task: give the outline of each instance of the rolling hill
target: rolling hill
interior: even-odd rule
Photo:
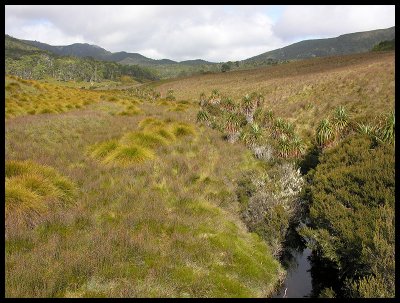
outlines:
[[[157,75],[151,70],[143,66],[133,65],[124,65],[110,61],[99,60],[88,57],[72,56],[71,53],[75,47],[71,47],[69,56],[66,52],[64,55],[54,52],[52,48],[39,48],[23,41],[5,34],[5,68],[6,74],[13,75],[27,79],[37,79],[51,78],[63,81],[72,81],[97,82],[105,80],[114,80],[119,79],[121,75],[127,75],[139,81],[145,81],[158,79]],[[91,46],[87,45],[88,50]],[[81,54],[85,53],[82,49]]]
[[[343,55],[355,53],[367,52],[371,50],[373,46],[382,41],[395,39],[395,27],[390,27],[392,28],[345,34],[334,38],[306,40],[295,43],[285,47],[274,50],[243,60],[245,62],[261,62],[269,59],[284,60],[290,60],[337,55]]]
[[[180,62],[168,59],[152,59],[144,56],[138,53],[131,53],[123,51],[113,53],[98,46],[85,43],[79,43],[63,46],[55,46],[37,41],[25,40],[20,40],[25,43],[36,47],[43,50],[47,50],[59,55],[69,56],[84,57],[89,56],[99,60],[112,61],[124,64],[154,65],[182,64],[186,65],[215,64],[215,63],[199,59],[193,60],[188,60]]]
[[[201,75],[179,79],[174,79],[148,84],[165,96],[169,90],[174,90],[177,99],[189,100],[198,103],[201,92],[208,95],[214,90],[218,90],[222,95],[230,97],[236,102],[240,102],[245,95],[255,91],[263,94],[265,98],[265,109],[270,109],[278,116],[286,118],[297,124],[298,129],[306,136],[311,135],[309,126],[314,127],[323,116],[328,115],[336,106],[343,105],[355,116],[362,118],[370,117],[394,107],[394,71],[395,55],[393,51],[381,53],[376,52],[319,58],[313,58],[271,66],[215,74]]]

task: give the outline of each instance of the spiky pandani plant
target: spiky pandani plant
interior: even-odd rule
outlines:
[[[361,134],[367,135],[372,137],[376,135],[377,127],[367,123],[356,123],[356,131]]]
[[[247,122],[249,123],[253,123],[254,115],[254,113],[256,109],[256,101],[252,98],[251,98],[249,94],[247,94],[243,97],[242,101],[242,105],[241,103],[242,110],[246,117]]]
[[[266,117],[265,123],[267,127],[269,127],[273,126],[274,121],[275,119],[275,115],[271,109],[267,111],[265,115]]]
[[[228,137],[228,141],[232,143],[236,141],[238,139],[241,125],[241,120],[240,116],[236,113],[233,113],[229,112],[225,114],[224,124],[224,128],[227,133]]]
[[[209,98],[209,102],[213,104],[219,104],[221,100],[221,95],[218,89],[213,89],[210,97]]]
[[[333,122],[337,138],[339,138],[347,126],[349,122],[349,115],[347,111],[344,106],[338,106],[335,111],[334,114],[333,118]]]
[[[206,105],[208,101],[206,97],[206,94],[203,92],[202,92],[199,97],[199,105],[202,107]]]
[[[395,141],[395,112],[394,110],[392,111],[386,115],[386,117],[385,121],[383,125],[378,131],[378,135],[380,139],[384,142],[389,143],[394,143]]]
[[[279,156],[283,158],[287,158],[290,156],[292,147],[291,143],[289,139],[286,135],[282,134],[278,140],[278,146],[277,151]]]
[[[272,135],[274,138],[278,138],[279,137],[283,134],[285,133],[285,128],[287,128],[287,127],[286,123],[284,119],[280,117],[279,117],[274,120],[272,128]]]
[[[297,135],[294,135],[290,143],[291,143],[291,155],[296,158],[298,158],[305,153],[305,145],[302,138]]]
[[[282,128],[281,127],[282,132],[288,136],[290,138],[294,136],[294,124],[288,121],[284,121],[281,126]]]
[[[246,126],[242,133],[241,138],[245,143],[245,144],[251,148],[253,147],[262,139],[263,135],[262,129],[260,127],[257,123],[252,123],[254,124],[248,125]]]
[[[201,123],[205,122],[204,123],[208,124],[210,121],[210,116],[207,111],[203,110],[200,110],[197,114],[197,122]]]
[[[231,97],[226,97],[222,99],[220,104],[221,108],[222,108],[227,111],[234,111],[236,106]]]
[[[334,129],[331,123],[328,118],[326,118],[321,121],[318,126],[316,132],[316,140],[318,145],[323,148],[329,146],[334,140],[335,135],[334,133]]]
[[[262,93],[254,92],[250,95],[251,100],[252,99],[255,100],[256,107],[260,107],[264,104],[265,100],[265,98],[263,94]]]

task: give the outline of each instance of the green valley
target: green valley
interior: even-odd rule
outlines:
[[[342,35],[336,38],[303,41],[247,59],[215,63],[203,59],[189,60],[152,59],[134,52],[112,52],[93,44],[81,43],[59,46],[5,36],[5,297],[10,298],[248,298],[295,297],[344,298],[395,297],[395,67],[394,32],[393,28]],[[307,248],[310,253],[307,263],[310,267],[301,274],[304,280],[288,282],[301,267],[297,262]],[[189,22],[176,27],[191,26]]]

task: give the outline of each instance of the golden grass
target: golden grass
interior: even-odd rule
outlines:
[[[6,233],[13,229],[20,227],[32,227],[42,220],[45,215],[59,206],[64,207],[71,204],[76,193],[76,188],[73,182],[61,175],[52,168],[40,165],[31,161],[6,161],[5,201],[6,219]]]
[[[129,132],[125,134],[118,140],[115,139],[95,144],[88,148],[88,152],[91,157],[101,161],[104,164],[116,164],[120,166],[130,166],[155,158],[157,148],[170,144],[178,139],[188,136],[195,136],[196,132],[194,126],[183,122],[175,122],[166,120],[162,121],[154,118],[146,118],[138,123],[140,131]]]
[[[142,147],[134,145],[128,146],[121,146],[108,155],[104,160],[104,163],[116,163],[123,166],[128,166],[134,164],[140,163],[147,160],[154,158],[154,154],[152,150]]]
[[[154,148],[160,146],[165,145],[169,143],[165,138],[157,134],[152,133],[140,132],[132,132],[123,136],[120,141],[123,144],[127,145],[136,144],[145,147],[150,148]]]
[[[141,103],[138,99],[130,96],[126,91],[120,90],[95,91],[95,90],[80,89],[79,85],[74,85],[66,83],[62,85],[54,81],[44,80],[39,81],[31,80],[24,80],[14,76],[6,76],[6,91],[5,115],[7,119],[19,116],[42,114],[56,114],[86,107],[89,105],[103,101],[119,104],[123,109],[117,112],[113,112],[112,114],[127,116],[139,115],[141,112],[137,105]]]

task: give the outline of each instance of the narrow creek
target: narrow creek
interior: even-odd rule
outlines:
[[[300,251],[292,251],[292,257],[289,265],[287,269],[287,274],[286,278],[284,282],[273,298],[298,298],[309,297],[312,291],[312,279],[310,271],[311,265],[308,258],[312,252],[309,248],[305,248],[304,250]]]

